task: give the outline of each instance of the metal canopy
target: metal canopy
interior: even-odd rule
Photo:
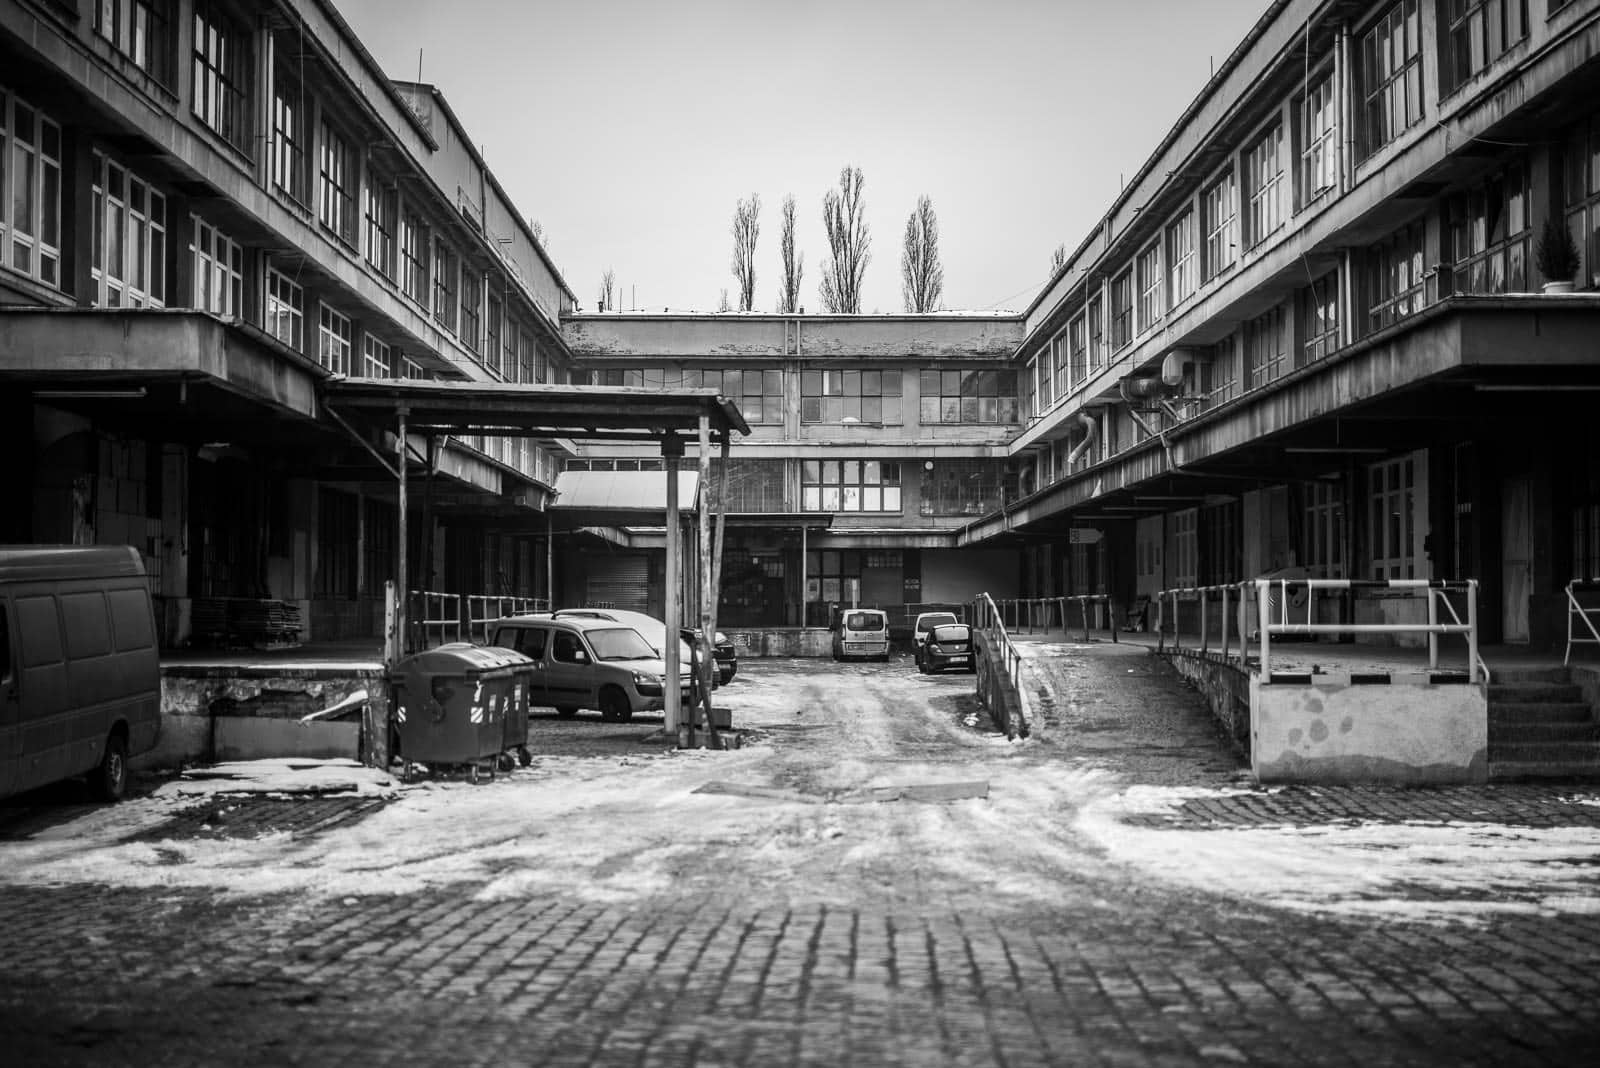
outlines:
[[[425,435],[464,434],[600,440],[653,440],[669,434],[694,435],[703,416],[718,439],[732,433],[749,434],[749,426],[735,404],[712,389],[660,391],[634,387],[602,387],[375,379],[335,378],[322,384],[324,403],[344,414],[357,414],[389,420],[405,410],[409,432]]]

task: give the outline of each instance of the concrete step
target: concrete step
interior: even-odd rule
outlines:
[[[1489,781],[1508,782],[1532,780],[1563,780],[1600,781],[1600,762],[1582,761],[1565,762],[1539,761],[1525,763],[1513,761],[1501,761],[1491,760],[1489,771]]]
[[[1581,688],[1571,683],[1522,683],[1508,684],[1497,681],[1488,687],[1488,697],[1491,704],[1498,702],[1514,703],[1549,702],[1570,703],[1584,700]]]
[[[1493,684],[1532,684],[1571,683],[1571,669],[1564,667],[1499,667],[1490,665]]]
[[[1593,710],[1586,703],[1509,703],[1490,701],[1487,710],[1487,719],[1490,725],[1526,723],[1530,724],[1547,723],[1587,723],[1595,721]]]
[[[1511,743],[1581,742],[1600,741],[1600,722],[1497,722],[1491,719],[1488,736],[1491,745],[1502,742]]]
[[[1600,741],[1540,742],[1498,742],[1490,740],[1488,757],[1491,767],[1503,764],[1526,764],[1545,763],[1567,765],[1581,765],[1592,764],[1600,771]]]

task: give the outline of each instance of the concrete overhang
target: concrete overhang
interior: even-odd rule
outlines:
[[[1174,510],[1176,498],[1196,501],[1286,482],[1322,480],[1352,458],[1370,463],[1446,439],[1467,440],[1489,424],[1524,417],[1547,421],[1590,421],[1600,387],[1600,294],[1453,296],[1338,352],[1166,430],[1164,441],[1149,439],[966,526],[957,540],[969,546],[1016,533],[1063,532],[1071,527]]]

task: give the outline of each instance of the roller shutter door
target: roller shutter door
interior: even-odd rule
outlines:
[[[647,611],[649,570],[647,557],[642,555],[620,555],[594,561],[587,582],[585,607],[608,607],[643,612]]]

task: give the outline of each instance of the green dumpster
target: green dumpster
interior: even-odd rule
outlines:
[[[507,712],[515,712],[517,682],[531,667],[530,659],[511,650],[475,646],[469,643],[451,643],[411,655],[398,662],[390,673],[399,754],[407,761],[431,767],[467,766],[475,779],[480,769],[492,772],[506,746]],[[525,738],[526,711],[524,703],[523,721]],[[526,700],[525,682],[522,701]]]

